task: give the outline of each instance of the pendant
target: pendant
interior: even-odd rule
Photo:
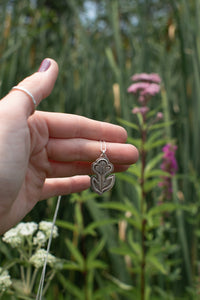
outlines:
[[[109,160],[105,153],[105,150],[103,150],[101,155],[92,165],[92,171],[97,175],[92,176],[91,179],[91,187],[93,190],[95,192],[100,195],[101,195],[105,192],[110,190],[114,185],[115,181],[115,176],[114,174],[110,175],[110,174],[114,169],[113,165]]]

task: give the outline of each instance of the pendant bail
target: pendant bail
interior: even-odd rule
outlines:
[[[100,141],[100,146],[102,154],[105,154],[106,152],[106,142],[104,141]]]

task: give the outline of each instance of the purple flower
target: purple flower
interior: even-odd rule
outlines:
[[[138,114],[139,113],[143,115],[144,115],[149,111],[149,107],[145,106],[141,106],[143,107],[135,107],[132,111],[133,114]]]
[[[139,83],[135,83],[130,86],[127,91],[130,93],[137,94],[139,92],[141,96],[145,96],[143,97],[149,96],[153,96],[160,92],[160,85],[156,84],[156,83],[138,82]]]
[[[154,83],[150,83],[152,84],[148,84],[150,85],[140,93],[145,96],[147,95],[150,96],[153,96],[160,92],[160,85]]]
[[[147,102],[149,101],[152,96],[154,96],[160,92],[160,87],[159,82],[160,84],[161,80],[158,74],[154,73],[150,74],[143,73],[139,74],[135,74],[132,78],[133,81],[138,81],[129,86],[128,91],[129,93],[138,94],[138,101],[142,106],[146,106]]]
[[[165,171],[170,173],[171,175],[175,175],[178,169],[177,162],[175,157],[175,153],[177,149],[177,146],[175,145],[170,144],[166,144],[163,148],[162,150],[164,154],[163,157],[163,162],[161,166],[161,169]]]
[[[137,93],[141,91],[143,91],[147,88],[149,87],[149,83],[143,82],[137,82],[139,83],[135,83],[130,86],[127,91],[130,93],[136,94]]]
[[[162,112],[158,112],[156,116],[157,121],[158,120],[162,120],[163,118],[163,113]]]
[[[167,199],[170,199],[172,194],[172,175],[173,177],[176,173],[178,169],[178,167],[177,162],[175,157],[175,153],[177,149],[177,146],[169,143],[164,146],[162,150],[164,154],[163,157],[163,161],[161,165],[161,169],[166,172],[169,173],[169,176],[164,176],[163,175],[162,180],[159,184],[159,186],[163,188],[164,195],[165,195]]]
[[[161,79],[159,75],[155,73],[148,74],[146,73],[139,73],[141,74],[137,74],[133,75],[131,79],[134,81],[142,81],[149,82],[160,83],[161,81]]]

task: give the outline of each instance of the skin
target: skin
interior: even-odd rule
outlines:
[[[23,91],[13,90],[0,101],[0,191],[0,235],[17,223],[35,206],[38,201],[54,196],[68,194],[81,191],[90,187],[91,163],[99,157],[100,153],[100,140],[106,141],[106,153],[110,161],[114,164],[115,172],[120,172],[126,170],[129,166],[137,161],[138,155],[138,151],[134,146],[126,144],[127,134],[124,128],[111,124],[93,120],[80,116],[68,114],[34,111],[34,107],[31,99]],[[18,84],[31,92],[36,100],[37,104],[51,93],[58,74],[58,67],[56,62],[49,58],[50,65],[48,69],[44,71],[37,72],[23,80]]]

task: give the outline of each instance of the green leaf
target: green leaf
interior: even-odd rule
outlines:
[[[165,145],[167,143],[167,139],[159,139],[159,140],[152,143],[148,142],[146,143],[144,147],[146,151],[148,151],[161,146]]]
[[[87,268],[87,270],[101,269],[105,269],[104,270],[108,268],[108,266],[105,262],[98,260],[91,260],[93,261],[88,261],[86,266]]]
[[[145,130],[146,128],[145,129],[146,125],[145,123],[144,125],[143,118],[142,114],[138,113],[140,114],[136,114],[138,121],[138,122],[141,128],[142,126]]]
[[[148,130],[154,130],[157,129],[155,130],[160,129],[173,125],[171,124],[174,124],[174,121],[168,121],[170,122],[166,122],[154,124],[149,126]]]
[[[153,133],[148,137],[147,144],[149,143],[150,144],[157,140],[159,138],[160,141],[160,136],[164,135],[163,134],[163,131],[159,130],[157,130],[157,131]]]
[[[89,234],[93,235],[97,235],[96,234],[95,228],[96,229],[100,227],[106,226],[106,225],[118,223],[118,220],[116,219],[105,219],[103,220],[98,221],[94,222],[93,222],[86,227],[83,231],[84,236],[85,235]]]
[[[129,224],[133,227],[138,229],[140,232],[142,228],[141,220],[140,216],[139,218],[125,218],[125,219],[127,222]]]
[[[127,173],[133,174],[134,175],[138,178],[142,177],[141,176],[141,162],[139,161],[135,164],[130,166],[128,170],[127,169]]]
[[[105,300],[111,299],[112,295],[116,293],[116,287],[117,286],[113,285],[107,283],[104,283],[103,287],[101,288],[100,288],[94,292],[93,297],[94,299],[91,300],[98,300],[107,299]]]
[[[167,275],[168,272],[167,271],[161,262],[154,256],[149,256],[147,253],[146,259],[147,263],[151,265],[153,267],[158,271],[162,273],[163,275]]]
[[[76,246],[68,239],[66,239],[66,243],[69,250],[74,259],[79,263],[81,269],[84,270],[84,259],[82,255]]]
[[[87,201],[96,199],[98,196],[96,193],[90,193],[92,192],[88,189],[86,190],[82,192],[81,192],[80,196],[81,194],[81,198],[82,202],[87,202]]]
[[[134,186],[134,185],[138,184],[137,180],[131,176],[126,173],[119,173],[118,175],[117,173],[117,178],[119,178],[119,179],[129,183]]]
[[[76,263],[72,261],[68,261],[63,265],[63,269],[68,270],[78,271],[82,272],[82,266],[81,266]]]
[[[77,232],[77,227],[73,224],[69,222],[60,220],[57,220],[56,223],[56,225],[62,228],[70,230],[74,232]]]
[[[129,231],[128,236],[128,241],[129,243],[131,248],[132,248],[136,255],[138,255],[138,257],[141,261],[142,255],[141,257],[142,253],[142,249],[140,244],[134,241],[133,240],[133,232],[131,231]]]
[[[128,137],[127,142],[135,146],[139,149],[141,148],[141,139],[140,138],[136,138]]]
[[[159,177],[159,179],[164,176],[171,177],[171,175],[169,173],[159,169],[156,169],[145,173],[145,179],[151,178],[154,177]]]
[[[101,208],[108,209],[120,210],[119,211],[125,212],[129,211],[133,216],[137,217],[141,216],[140,215],[136,208],[132,205],[126,203],[125,205],[125,203],[113,202],[106,202],[108,203],[103,203],[99,204],[100,209]]]
[[[92,261],[97,257],[104,247],[106,242],[105,239],[101,239],[101,241],[97,243],[98,244],[94,247],[92,249],[89,253],[87,257],[87,261],[88,263]]]
[[[158,205],[151,208],[148,213],[148,216],[152,216],[150,217],[157,215],[157,214],[161,214],[165,212],[172,212],[179,208],[181,208],[181,206],[173,203],[165,203]]]
[[[110,279],[110,274],[108,277],[106,273],[106,282],[103,283],[103,287],[99,288],[101,289],[96,290],[93,296],[92,300],[101,300],[103,299],[108,300],[115,299],[112,297],[118,294],[121,295],[125,295],[126,299],[132,299],[133,294],[135,299],[139,299],[139,293],[137,289],[137,288],[134,287],[126,284],[121,281],[119,281],[119,279],[115,277],[114,279]],[[117,279],[117,281],[114,280]],[[130,286],[130,290],[129,288]]]
[[[144,185],[144,189],[146,193],[150,192],[151,191],[157,186],[160,181],[160,177],[159,179],[156,179],[145,181]]]
[[[72,295],[74,296],[76,300],[84,300],[84,294],[82,290],[77,287],[77,285],[74,285],[71,281],[66,279],[66,276],[64,276],[60,273],[58,273],[57,276],[61,284],[64,288],[65,289]]]
[[[159,242],[158,246],[156,243],[155,245],[155,240],[152,241],[148,243],[148,241],[146,244],[149,249],[148,251],[148,255],[151,256],[157,256],[162,253],[166,251],[165,245],[161,245]]]
[[[163,153],[160,153],[157,155],[148,162],[145,168],[145,173],[149,172],[151,170],[159,163],[161,163],[163,157]]]
[[[74,203],[78,202],[83,203],[90,200],[93,200],[98,197],[98,195],[94,193],[90,193],[92,192],[90,190],[86,190],[79,193],[75,193],[71,194],[70,198],[70,202]]]
[[[119,255],[124,256],[128,255],[132,260],[134,263],[135,264],[139,264],[140,261],[138,255],[135,254],[129,247],[124,245],[124,246],[119,247],[115,248],[111,248],[110,250],[111,252]]]
[[[120,118],[117,118],[117,121],[122,125],[126,126],[130,128],[132,128],[138,131],[139,131],[139,129],[138,125],[137,125],[134,123],[124,120]]]
[[[175,203],[167,202],[169,203],[163,203],[160,205],[155,206],[150,209],[148,213],[149,216],[154,216],[158,214],[164,213],[165,212],[169,212],[169,213],[177,210],[182,211],[186,211],[190,213],[192,213],[193,205],[186,205]]]
[[[118,246],[118,233],[115,226],[111,225],[112,224],[108,224],[106,225],[98,228],[98,231],[101,235],[106,241],[106,246],[108,253],[109,260],[112,265],[112,269],[114,274],[116,274],[121,278],[126,278],[128,281],[130,277],[128,272],[123,258],[111,253],[108,249]],[[98,221],[102,220],[107,219],[111,216],[109,211],[104,209],[104,210],[99,207],[99,203],[95,201],[88,201],[87,200],[86,205],[91,216],[92,216],[93,220]]]

